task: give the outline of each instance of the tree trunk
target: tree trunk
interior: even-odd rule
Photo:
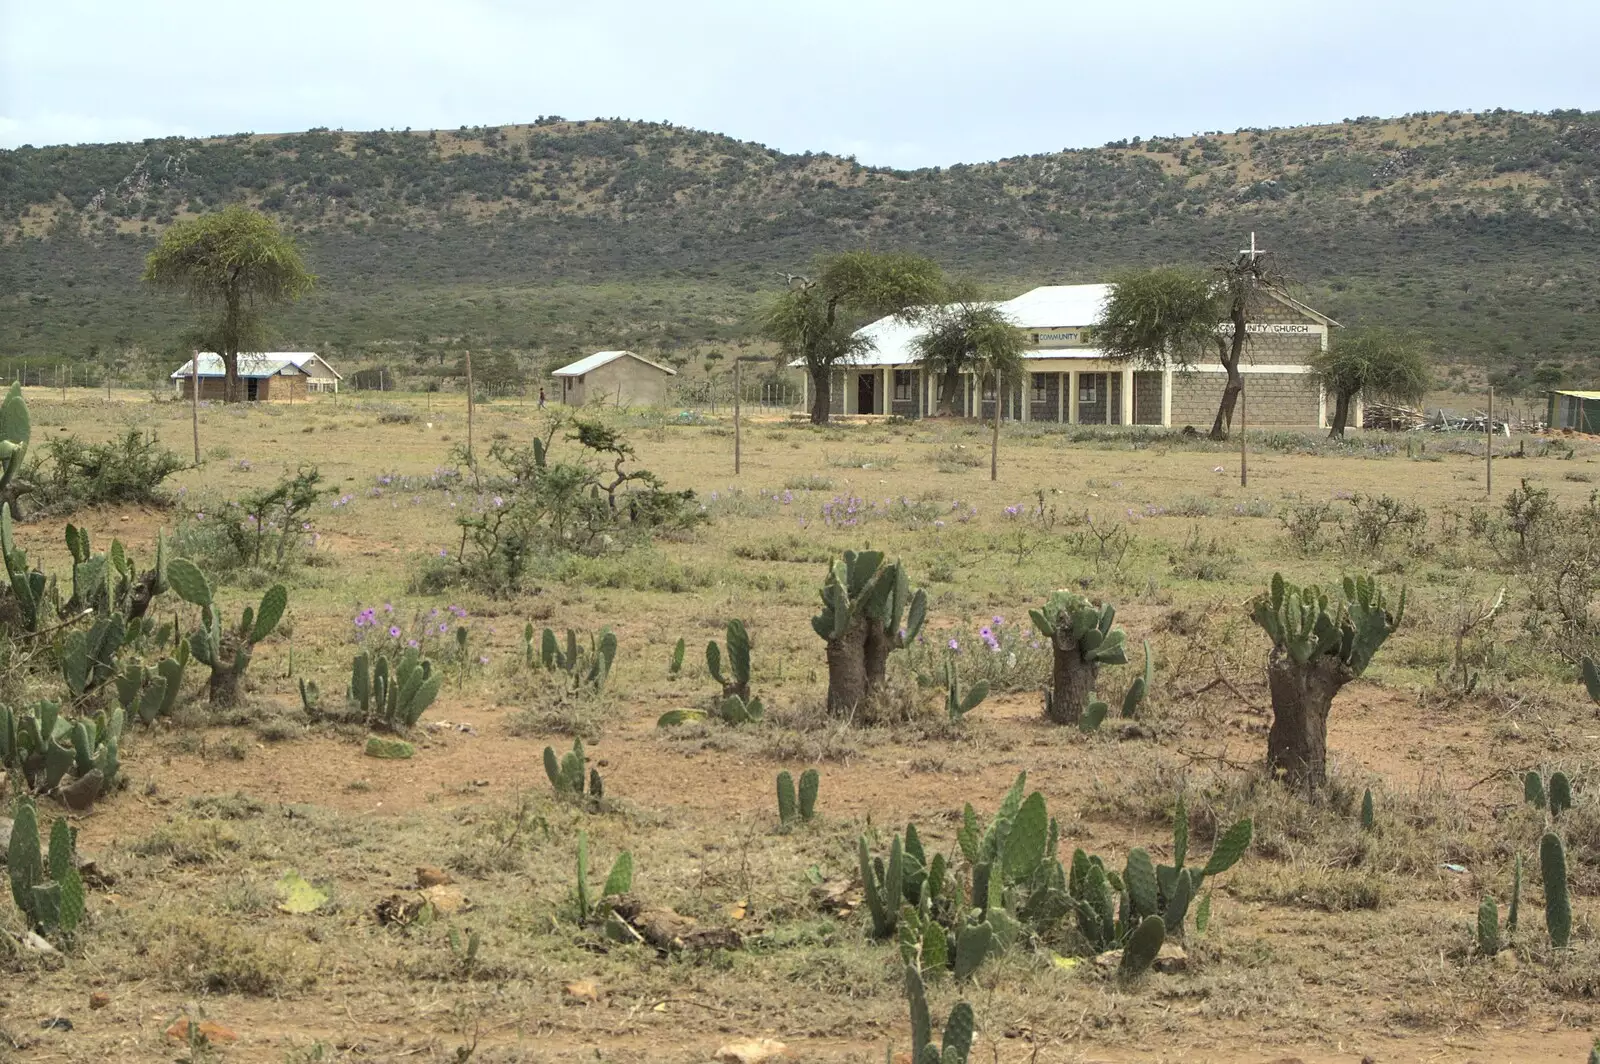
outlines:
[[[850,716],[865,700],[868,689],[866,656],[866,631],[864,621],[858,619],[838,638],[827,642],[826,649],[828,676],[827,708],[830,714],[836,716]]]
[[[1242,297],[1235,300],[1230,310],[1233,331],[1231,336],[1226,342],[1218,336],[1219,359],[1227,373],[1227,384],[1210,435],[1213,440],[1227,439],[1237,399],[1243,388],[1243,382],[1239,370],[1239,366],[1248,333],[1244,302]]]
[[[1052,638],[1053,663],[1051,688],[1046,701],[1045,716],[1053,723],[1071,725],[1078,723],[1093,691],[1097,680],[1098,664],[1083,660],[1077,640],[1073,639],[1069,631],[1064,631]]]
[[[1350,407],[1351,395],[1343,392],[1336,393],[1335,408],[1329,432],[1329,438],[1340,438],[1344,436]]]
[[[1243,390],[1243,382],[1236,362],[1224,361],[1224,367],[1227,372],[1227,384],[1212,428],[1209,435],[1212,440],[1223,440],[1228,438],[1232,420],[1238,397]]]
[[[1326,782],[1326,734],[1328,713],[1334,696],[1354,675],[1335,657],[1324,655],[1305,665],[1296,664],[1292,658],[1274,651],[1267,669],[1274,717],[1268,734],[1268,764],[1274,772],[1282,772],[1286,782],[1295,789],[1315,790]]]
[[[236,403],[240,401],[240,394],[238,368],[238,353],[234,350],[221,353],[224,364],[224,403]]]
[[[830,419],[831,397],[830,381],[831,375],[831,366],[813,366],[808,371],[811,377],[813,394],[810,419],[812,424],[828,424]]]
[[[955,399],[962,384],[960,367],[946,369],[942,374],[939,381],[939,392],[937,412],[939,416],[955,416]]]
[[[992,482],[997,481],[997,460],[1000,431],[1001,412],[1002,410],[998,379],[995,386],[996,402],[992,427],[991,448],[991,461],[990,478]]]

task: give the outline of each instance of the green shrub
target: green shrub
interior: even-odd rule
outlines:
[[[51,439],[44,444],[44,453],[24,476],[33,484],[32,506],[39,514],[64,515],[83,507],[113,504],[167,506],[172,500],[161,489],[162,482],[188,465],[183,459],[160,444],[156,435],[131,428],[117,439],[103,443],[85,443],[73,435]]]

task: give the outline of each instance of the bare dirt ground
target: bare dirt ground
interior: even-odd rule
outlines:
[[[1216,883],[1212,926],[1187,938],[1189,969],[1122,988],[1062,937],[985,962],[973,984],[931,988],[936,1016],[964,997],[979,1018],[974,1059],[1025,1062],[1501,1064],[1583,1060],[1593,1039],[1600,956],[1590,919],[1600,880],[1600,816],[1592,799],[1600,726],[1567,667],[1519,651],[1525,597],[1515,583],[1494,641],[1505,649],[1468,698],[1441,690],[1454,610],[1508,582],[1451,531],[1450,516],[1483,504],[1482,459],[1430,436],[1431,455],[1364,447],[1260,449],[1244,489],[1231,452],[1019,432],[1003,441],[998,485],[967,456],[987,451],[979,429],[958,425],[858,426],[821,431],[773,422],[745,428],[745,471],[734,481],[727,424],[622,419],[643,464],[705,499],[713,522],[690,538],[549,570],[521,597],[418,593],[412,579],[427,559],[457,546],[454,515],[479,503],[470,490],[423,486],[466,431],[461,411],[391,398],[204,413],[205,465],[174,478],[175,509],[86,512],[71,519],[147,557],[158,529],[314,461],[336,491],[315,510],[315,563],[289,572],[290,624],[256,654],[245,711],[212,715],[198,690],[174,718],[124,741],[127,789],[75,820],[81,847],[112,879],[90,894],[90,923],[59,962],[0,953],[0,1061],[703,1061],[739,1037],[778,1038],[794,1060],[877,1061],[910,1045],[896,949],[870,941],[862,913],[839,914],[815,900],[813,882],[854,877],[856,839],[866,832],[878,853],[912,821],[932,851],[951,853],[964,802],[989,815],[1020,771],[1046,798],[1064,841],[1118,861],[1134,845],[1169,854],[1176,798],[1185,795],[1200,853],[1238,815],[1256,819],[1253,851]],[[1117,605],[1131,641],[1152,640],[1158,677],[1140,733],[1084,735],[1045,724],[1027,669],[953,728],[905,668],[901,680],[930,715],[883,726],[824,721],[822,646],[808,625],[827,554],[866,543],[902,556],[931,595],[929,637],[957,638],[970,656],[980,624],[1018,630],[1049,589],[1080,580]],[[1335,785],[1314,804],[1258,776],[1270,711],[1262,670],[1267,644],[1243,606],[1274,571],[1326,581],[1359,567],[1412,590],[1411,622],[1336,702],[1329,726]],[[315,677],[327,703],[341,703],[360,609],[388,603],[404,618],[458,604],[468,614],[472,648],[418,728],[416,758],[396,763],[362,756],[363,729],[306,717],[295,684]],[[1472,956],[1470,925],[1484,892],[1507,899],[1514,854],[1535,866],[1543,819],[1520,799],[1526,769],[1570,771],[1580,800],[1567,821],[1577,926],[1572,950],[1549,950],[1536,871],[1525,884],[1519,937],[1494,961]],[[709,925],[741,930],[744,949],[662,955],[579,926],[572,897],[578,831],[584,831],[595,882],[623,849],[633,852],[636,892]],[[1291,548],[1279,517],[1312,500],[1348,507],[1350,494],[1394,494],[1430,510],[1428,538],[1361,556],[1331,541],[1306,554]],[[574,706],[520,660],[526,622],[617,632],[622,651],[605,697]],[[713,689],[699,651],[734,616],[750,625],[764,725],[655,727],[662,711],[706,704]],[[141,424],[184,451],[187,408],[41,396],[33,401],[36,443],[63,428],[93,438]],[[1524,475],[1568,506],[1588,497],[1596,453],[1542,453],[1536,440],[1495,474],[1507,491]],[[576,731],[606,781],[606,812],[555,802],[541,763],[546,744],[565,751]],[[416,892],[418,865],[445,869],[467,906],[428,925],[382,926],[378,903]],[[818,821],[779,833],[773,776],[811,766],[822,773]],[[509,404],[479,410],[478,439],[527,437],[536,412]],[[309,916],[280,912],[275,883],[293,869],[329,895]],[[58,569],[65,558],[59,518],[22,526],[23,546]],[[1096,556],[1078,514],[1119,525],[1131,540],[1119,561]],[[238,1038],[192,1046],[165,1033],[182,1016],[213,1021]],[[824,516],[839,498],[882,511],[851,525]],[[222,591],[228,603],[254,601],[266,581],[245,575]],[[1354,812],[1366,787],[1375,794],[1380,828],[1362,833]],[[478,931],[482,950],[470,964],[451,949],[449,932]],[[690,647],[682,677],[669,677],[666,658],[679,635]],[[1042,503],[1054,519],[1007,515]]]

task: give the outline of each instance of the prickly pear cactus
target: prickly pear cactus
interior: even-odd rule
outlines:
[[[1148,916],[1143,919],[1128,937],[1118,969],[1118,977],[1124,981],[1130,981],[1139,977],[1149,970],[1161,950],[1166,938],[1166,924],[1160,916]]]
[[[809,821],[814,818],[820,782],[819,771],[813,768],[804,771],[800,777],[798,797],[798,810],[801,821]]]
[[[910,589],[908,575],[900,562],[888,562],[879,551],[847,552],[832,564],[821,589],[823,610],[811,620],[813,628],[825,642],[829,677],[827,706],[831,712],[841,715],[851,714],[885,686],[888,654],[916,640],[926,618],[927,598],[924,591]]]
[[[1559,949],[1566,948],[1570,940],[1572,915],[1567,880],[1567,867],[1564,846],[1559,836],[1549,831],[1543,837],[1541,843],[1541,866],[1545,897],[1546,925],[1553,946]]]
[[[1034,627],[1052,643],[1052,683],[1045,693],[1045,712],[1048,719],[1057,724],[1078,724],[1089,709],[1101,664],[1126,664],[1126,633],[1113,625],[1116,610],[1111,604],[1097,605],[1081,594],[1065,589],[1053,592],[1042,607],[1029,611]]]
[[[723,698],[736,696],[745,701],[750,700],[750,639],[743,621],[731,618],[725,626],[726,652],[726,672],[723,667],[724,655],[721,647],[713,640],[708,642],[706,648],[706,661],[708,673],[721,685]]]
[[[1344,685],[1363,674],[1377,651],[1403,620],[1406,596],[1403,590],[1396,608],[1390,612],[1384,593],[1371,576],[1345,577],[1337,598],[1316,585],[1294,586],[1275,573],[1268,590],[1252,601],[1251,617],[1273,640],[1267,669],[1274,717],[1268,737],[1268,763],[1294,788],[1319,788],[1326,780],[1326,718],[1335,695]]]

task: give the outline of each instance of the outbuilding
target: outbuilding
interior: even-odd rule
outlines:
[[[553,375],[561,384],[560,401],[569,406],[580,406],[593,402],[611,403],[620,406],[658,406],[667,404],[667,388],[677,370],[644,358],[630,351],[619,350],[598,352],[554,371]]]
[[[337,392],[342,376],[315,352],[241,352],[237,357],[240,383],[245,401],[283,401],[304,400],[310,393]],[[190,399],[195,363],[199,363],[200,399],[222,401],[225,397],[225,367],[220,354],[202,351],[171,374],[176,394]]]
[[[1553,430],[1569,430],[1584,433],[1600,433],[1600,391],[1584,390],[1560,390],[1550,392],[1547,413],[1547,426]]]

